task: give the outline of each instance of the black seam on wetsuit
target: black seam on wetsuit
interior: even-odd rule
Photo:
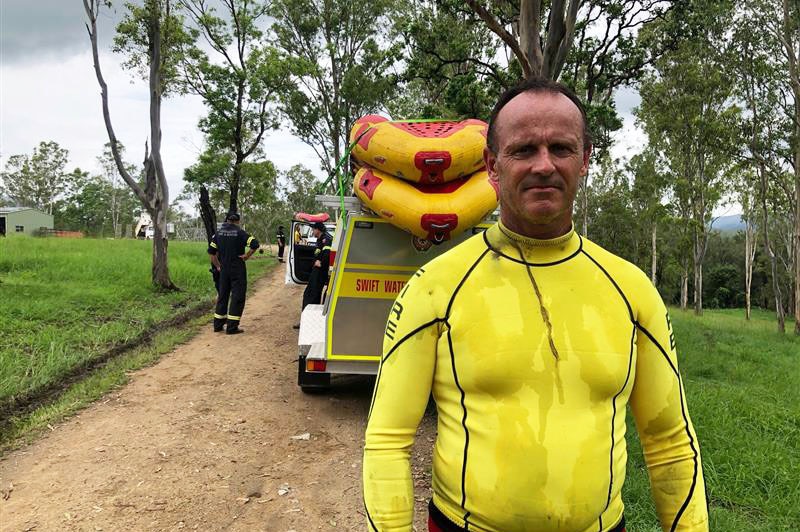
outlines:
[[[467,412],[465,404],[465,393],[459,382],[456,369],[454,352],[452,342],[450,324],[446,321],[447,331],[447,337],[453,374],[454,382],[461,394],[461,398],[460,402],[462,407],[463,414],[462,421],[462,425],[465,435],[465,441],[462,465],[461,486],[462,494],[461,505],[462,509],[465,513],[464,518],[465,524],[464,528],[468,531],[468,518],[470,514],[465,508],[466,498],[465,482],[466,474],[468,452],[469,440],[469,431],[466,425],[467,416]]]
[[[613,472],[614,456],[615,441],[614,437],[615,433],[615,421],[617,413],[616,402],[617,398],[623,393],[627,386],[630,379],[631,371],[633,363],[633,355],[636,333],[635,323],[632,328],[629,353],[629,360],[626,378],[620,390],[612,399],[611,437],[610,455],[609,486],[607,500],[605,508],[601,511],[599,519],[600,527],[600,532],[602,532],[602,514],[607,511],[610,505],[614,476]]]
[[[443,318],[436,318],[435,319],[418,327],[398,341],[390,350],[385,357],[381,360],[371,403],[370,404],[367,421],[371,418],[371,413],[373,408],[382,371],[382,365],[389,357],[401,344],[421,331],[434,324],[445,321]]]
[[[625,303],[629,314],[629,318],[632,324],[636,324],[631,305],[628,300],[624,293],[617,283],[605,268],[587,252],[585,250],[581,250],[583,254],[601,270],[613,285],[620,295]]]
[[[579,244],[578,249],[570,255],[557,261],[546,263],[533,263],[514,258],[493,247],[486,236],[487,231],[484,231],[482,235],[485,243],[488,248],[499,255],[518,264],[524,264],[533,267],[544,267],[557,265],[570,260],[579,254],[580,254],[583,249],[583,240],[578,234]]]
[[[362,498],[364,503],[364,507],[368,518],[369,523],[374,531],[375,532],[379,532],[377,528],[372,519],[366,504],[365,495],[362,490]]]
[[[462,466],[462,497],[461,506],[464,513],[465,529],[469,530],[469,524],[468,519],[471,513],[465,509],[466,499],[465,481],[466,475],[469,440],[469,431],[466,424],[467,415],[467,411],[465,403],[465,392],[458,380],[451,334],[451,326],[448,320],[450,316],[450,312],[455,299],[461,288],[471,274],[483,258],[487,255],[491,248],[488,247],[475,261],[465,274],[455,289],[451,297],[446,310],[444,322],[447,328],[447,336],[453,373],[454,382],[461,394],[461,404],[463,413],[462,422],[462,426],[464,429],[465,437],[464,454]]]
[[[448,326],[448,342],[450,346],[450,351],[455,383],[460,391],[462,396],[461,403],[464,414],[462,422],[465,432],[465,441],[464,462],[462,470],[462,507],[465,511],[465,525],[468,529],[468,518],[471,512],[466,512],[464,505],[466,497],[464,487],[464,483],[466,468],[466,460],[469,437],[468,431],[466,427],[466,408],[464,402],[465,396],[464,391],[458,383],[455,366],[454,355],[450,338],[450,327],[447,321],[452,304],[458,292],[466,280],[478,264],[486,255],[491,249],[486,249],[476,260],[466,273],[455,289],[448,304],[447,310],[444,318],[436,318],[425,324],[421,325],[405,336],[395,344],[381,361],[367,420],[368,424],[371,415],[376,397],[382,371],[383,364],[396,349],[404,342],[415,335],[415,334],[436,323],[443,322]],[[366,500],[362,493],[365,507],[370,524],[376,532],[378,532],[367,509]],[[418,271],[415,275],[419,276]]]
[[[698,458],[699,454],[695,446],[694,439],[689,428],[689,423],[686,411],[683,391],[682,380],[677,369],[673,364],[665,350],[650,332],[641,325],[640,323],[636,322],[636,326],[644,333],[659,350],[667,361],[678,381],[679,387],[679,397],[681,401],[681,412],[685,426],[685,431],[688,437],[693,454],[693,460],[694,468],[692,482],[690,489],[685,500],[676,515],[669,532],[674,532],[683,513],[686,509],[693,496],[697,481],[698,469]]]

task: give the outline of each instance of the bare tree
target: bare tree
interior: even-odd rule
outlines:
[[[101,91],[103,115],[113,157],[122,178],[133,191],[153,220],[154,227],[152,274],[152,282],[161,289],[177,290],[170,278],[168,264],[167,219],[167,211],[169,204],[169,188],[165,175],[160,151],[161,145],[161,108],[162,96],[161,69],[162,65],[161,42],[161,14],[169,14],[170,0],[145,0],[145,9],[149,15],[147,19],[147,44],[149,60],[150,124],[149,142],[145,143],[144,173],[145,177],[144,188],[131,176],[123,161],[119,148],[120,144],[114,132],[111,120],[108,99],[108,88],[100,68],[97,33],[97,18],[102,5],[109,5],[108,0],[83,0],[85,11],[88,18],[87,28],[92,48],[94,68]]]
[[[549,4],[550,11],[547,19],[546,36],[542,37],[542,19],[548,3],[541,0],[520,0],[519,8],[518,37],[508,31],[503,23],[477,0],[465,0],[469,6],[506,45],[513,53],[520,65],[524,77],[539,76],[557,80],[566,60],[574,37],[577,14],[583,0],[552,0]]]

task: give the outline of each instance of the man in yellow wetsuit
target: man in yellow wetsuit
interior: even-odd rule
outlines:
[[[431,391],[438,411],[438,432],[433,455],[433,498],[429,507],[430,531],[622,532],[625,528],[621,492],[626,470],[626,404],[631,406],[644,451],[661,526],[664,531],[701,532],[708,530],[707,506],[698,439],[691,423],[677,362],[674,339],[667,311],[656,289],[639,269],[575,233],[572,223],[572,208],[579,181],[588,169],[591,147],[583,106],[570,90],[555,82],[534,79],[503,93],[491,116],[485,159],[490,176],[499,186],[502,221],[421,268],[406,285],[391,310],[384,340],[384,351],[369,416],[364,456],[363,483],[369,531],[411,531],[414,501],[408,454]]]

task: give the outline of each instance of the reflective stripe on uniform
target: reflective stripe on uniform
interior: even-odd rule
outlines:
[[[228,320],[236,321],[240,321],[241,317],[242,316],[238,316],[228,315]]]
[[[247,241],[246,244],[246,246],[250,246],[251,242],[255,239],[254,238],[253,236],[250,236]]]
[[[219,315],[221,314],[214,313],[214,318],[217,319],[227,319],[228,317],[224,315]]]
[[[209,243],[210,247],[217,249],[218,247],[216,243],[212,241],[212,242]]]
[[[331,246],[326,246],[322,248],[323,252],[325,250],[329,250],[329,251],[331,250]]]
[[[321,250],[322,249],[317,248],[316,250],[315,248],[314,254],[315,256],[320,254]]]

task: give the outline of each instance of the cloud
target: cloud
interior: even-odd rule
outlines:
[[[0,168],[4,167],[8,157],[14,154],[29,154],[40,141],[53,140],[70,152],[69,169],[80,167],[83,171],[100,172],[97,160],[108,140],[103,121],[99,88],[93,70],[89,49],[64,59],[48,58],[33,63],[21,62],[0,65]],[[144,81],[132,80],[130,73],[122,70],[115,54],[101,53],[101,66],[109,88],[111,117],[117,137],[126,146],[127,160],[140,166],[144,153],[144,145],[149,133],[149,103],[147,86]],[[196,126],[206,107],[198,96],[184,96],[164,100],[162,108],[162,155],[172,198],[182,191],[184,169],[194,164],[203,148],[203,135]],[[313,151],[287,132],[269,132],[262,144],[265,154],[283,171],[298,163],[306,165],[318,176],[323,176]]]
[[[80,0],[3,0],[0,4],[0,56],[4,65],[66,57],[77,54],[89,49],[88,35],[85,27],[86,17],[83,5]],[[101,48],[110,46],[115,27],[121,18],[121,13],[114,9],[103,8],[98,19],[98,30]]]

